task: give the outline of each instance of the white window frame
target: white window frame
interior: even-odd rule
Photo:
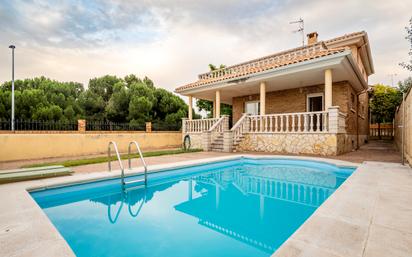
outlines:
[[[318,97],[322,97],[322,111],[326,110],[325,109],[324,102],[324,93],[311,93],[306,95],[306,111],[309,112],[310,108],[310,103],[309,99],[311,98]]]
[[[245,101],[244,104],[244,113],[246,113],[246,105],[249,103],[257,103],[258,105],[258,107],[257,114],[252,114],[255,115],[260,115],[260,101],[258,100],[255,100],[251,101]]]

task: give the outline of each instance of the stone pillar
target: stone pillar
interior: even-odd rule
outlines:
[[[325,86],[324,90],[325,96],[325,110],[329,110],[327,109],[332,106],[332,71],[331,69],[327,69],[326,71],[325,69]]]
[[[146,124],[146,131],[147,133],[151,133],[152,131],[152,124],[153,123],[149,122],[144,123]]]
[[[232,152],[233,150],[233,132],[228,130],[224,132],[223,133],[223,152]]]
[[[337,106],[333,106],[328,108],[328,117],[329,133],[332,133],[337,134],[339,131],[339,107]]]
[[[261,82],[260,85],[260,115],[265,115],[265,111],[266,101],[265,102],[266,96],[266,82]]]
[[[186,132],[186,121],[189,119],[185,118],[182,118],[182,131],[183,137]]]
[[[220,90],[217,90],[216,93],[216,98],[215,102],[216,108],[216,114],[215,112],[216,118],[220,118],[220,103],[221,105],[220,98]]]
[[[82,119],[80,120],[78,120],[78,131],[84,133],[86,130],[86,120]]]
[[[224,116],[223,125],[223,131],[225,131],[229,130],[229,120],[230,116],[228,115],[222,115],[223,118]]]
[[[211,151],[211,133],[208,131],[204,131],[202,134],[202,139],[203,151]]]
[[[193,109],[192,104],[193,104],[192,101],[192,96],[189,96],[188,98],[189,102],[188,107],[188,119],[191,120],[192,120],[193,116],[192,107]]]

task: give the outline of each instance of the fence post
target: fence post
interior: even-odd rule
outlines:
[[[84,133],[86,130],[86,120],[82,119],[80,120],[78,120],[78,131]]]
[[[152,124],[153,123],[149,122],[144,123],[146,124],[146,133],[151,133],[152,131]]]
[[[184,134],[186,133],[186,121],[189,119],[187,118],[182,118],[182,133],[184,138]]]

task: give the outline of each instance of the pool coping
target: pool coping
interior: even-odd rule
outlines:
[[[119,177],[120,170],[110,172],[100,172],[84,174],[78,174],[68,177],[60,177],[0,185],[0,195],[7,195],[0,207],[0,243],[4,242],[4,247],[0,244],[0,256],[75,256],[71,249],[43,211],[31,197],[29,191],[48,188],[95,181]],[[368,163],[358,164],[332,159],[313,157],[271,155],[240,154],[221,157],[217,157],[149,166],[149,172],[154,172],[215,162],[232,160],[244,157],[254,159],[292,159],[314,161],[331,164],[342,167],[358,167],[354,174],[347,179],[315,212],[273,255],[277,257],[285,256],[285,249],[291,249],[299,253],[307,252],[307,249],[314,251],[316,256],[338,256],[348,256],[333,247],[341,245],[335,240],[330,240],[332,246],[319,246],[316,235],[320,231],[311,229],[322,223],[329,224],[335,219],[342,220],[350,225],[354,222],[358,226],[368,226],[358,222],[370,224],[370,220],[359,220],[345,212],[345,209],[340,209],[342,198],[348,198],[346,191],[360,186],[365,187],[358,178],[359,171],[367,170]],[[143,168],[125,171],[126,175],[142,174]],[[351,256],[363,256],[357,252],[349,251]],[[362,236],[362,253],[367,240]],[[328,231],[335,230],[330,227]],[[286,254],[291,255],[289,250]],[[309,239],[314,237],[316,240]],[[343,239],[338,236],[339,240]]]

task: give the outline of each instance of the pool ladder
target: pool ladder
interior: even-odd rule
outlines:
[[[129,184],[136,183],[144,182],[144,185],[147,186],[147,166],[140,148],[138,143],[136,141],[132,141],[129,143],[128,150],[128,162],[129,170],[131,170],[132,169],[131,164],[131,146],[134,144],[136,147],[140,158],[144,167],[144,179],[133,180],[131,181],[126,182],[125,179],[124,171],[124,167],[122,162],[120,156],[116,142],[112,141],[108,143],[108,167],[110,172],[111,170],[111,146],[113,145],[121,171],[121,183],[123,187]]]

